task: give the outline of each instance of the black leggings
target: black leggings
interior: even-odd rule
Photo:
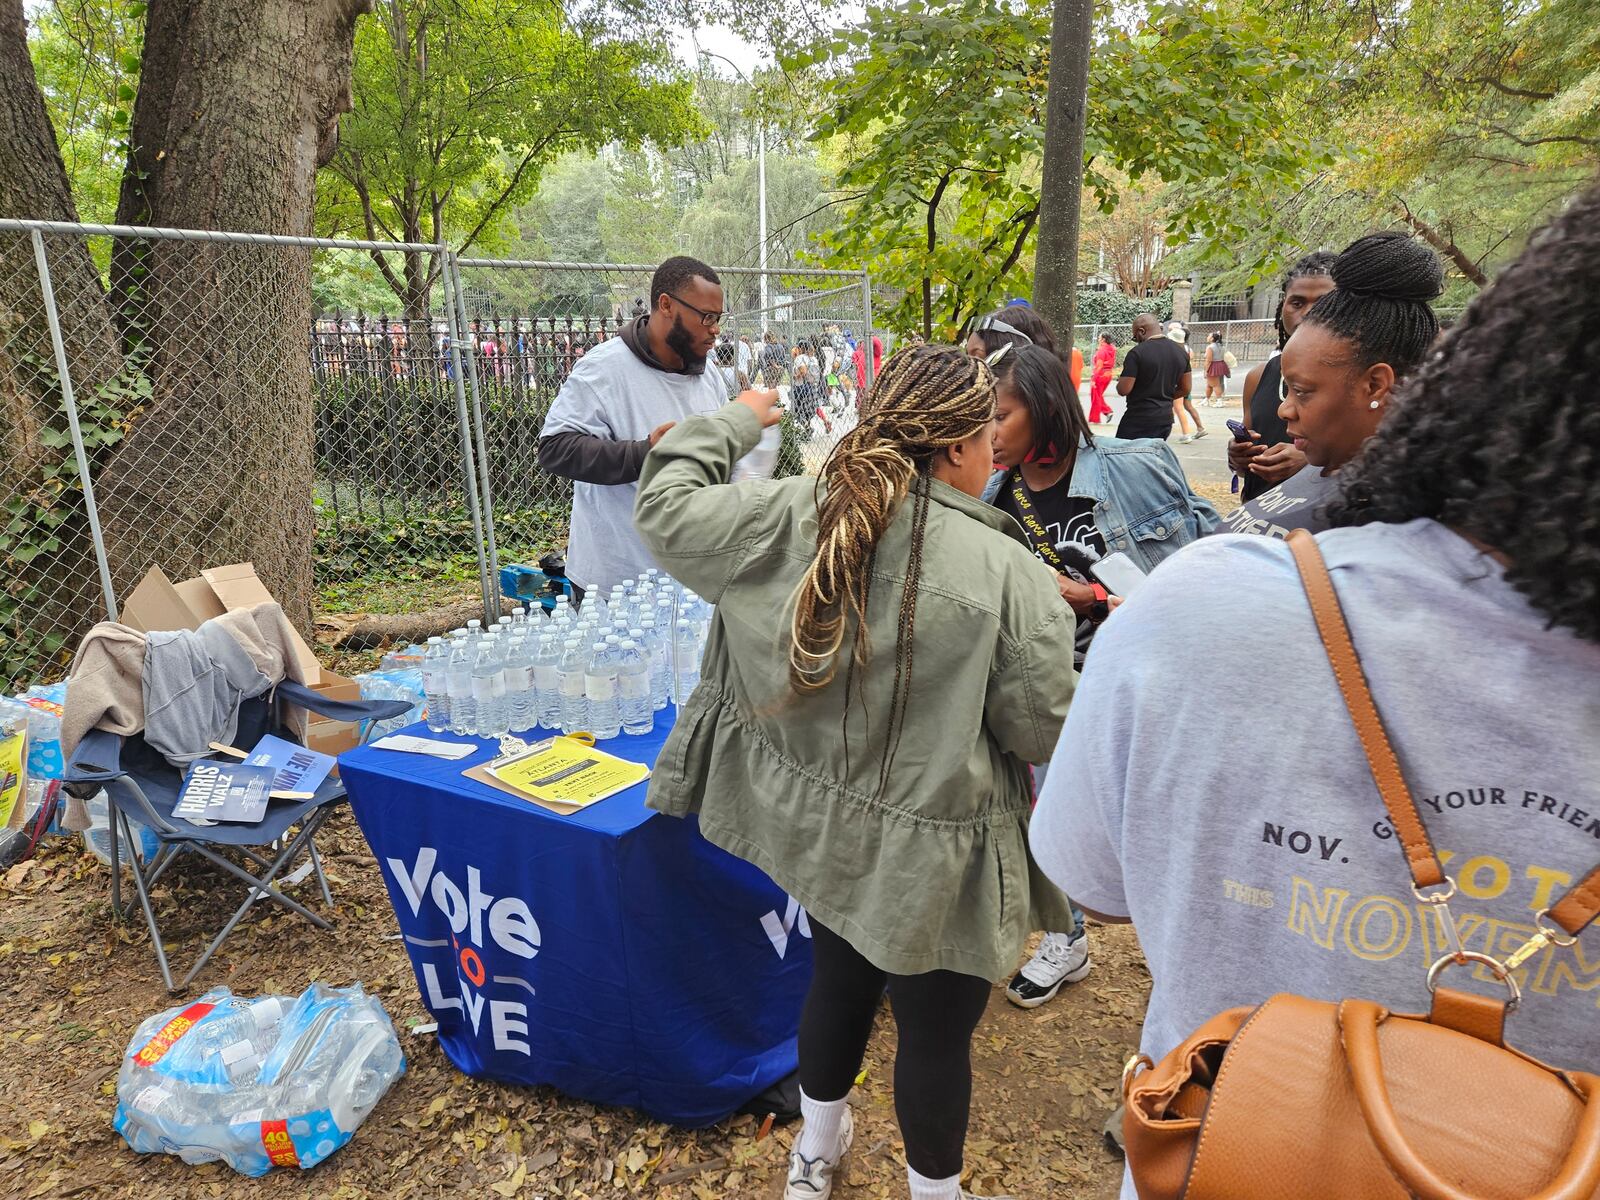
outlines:
[[[826,1102],[845,1098],[859,1072],[879,1001],[887,985],[899,1037],[894,1076],[895,1105],[909,1165],[924,1177],[942,1179],[960,1173],[971,1100],[970,1041],[990,996],[991,984],[981,978],[943,970],[912,976],[889,975],[875,967],[844,940],[812,919],[814,971],[799,1025],[799,1080],[808,1098]]]

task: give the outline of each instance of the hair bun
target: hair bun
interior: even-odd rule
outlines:
[[[1331,264],[1329,273],[1337,289],[1355,294],[1426,303],[1440,295],[1444,285],[1443,268],[1438,256],[1429,248],[1401,231],[1387,231],[1367,235],[1350,244]]]

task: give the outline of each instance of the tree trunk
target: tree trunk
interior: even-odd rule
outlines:
[[[153,563],[177,579],[210,565],[249,560],[303,634],[311,632],[313,428],[310,358],[311,254],[306,248],[192,241],[119,240],[112,259],[113,294],[127,352],[140,361],[154,388],[151,400],[107,466],[100,485],[107,546],[119,592],[131,586]],[[299,235],[312,233],[314,176],[334,151],[339,113],[348,110],[354,22],[371,0],[152,0],[148,13],[129,167],[118,206],[120,224]]]
[[[1070,344],[1074,333],[1080,211],[1082,191],[1086,109],[1094,0],[1054,0],[1046,114],[1043,177],[1035,265],[1034,306],[1055,330],[1062,345]]]
[[[0,233],[0,419],[6,434],[0,461],[0,671],[0,690],[9,692],[23,682],[55,676],[86,626],[103,615],[101,594],[79,478],[69,438],[60,385],[30,235],[23,233]],[[77,221],[77,212],[27,47],[21,0],[0,0],[0,216]],[[88,438],[100,433],[94,400],[122,367],[116,332],[109,319],[100,280],[84,238],[45,238],[64,347],[68,355]],[[98,440],[89,442],[91,463],[99,456]]]

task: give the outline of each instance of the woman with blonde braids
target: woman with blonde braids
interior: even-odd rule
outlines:
[[[804,1124],[791,1153],[787,1200],[826,1200],[854,1133],[846,1097],[859,1070],[879,1000],[887,985],[898,1029],[895,1093],[913,1200],[957,1200],[971,1094],[970,1039],[996,980],[1006,977],[1029,930],[1070,925],[1065,899],[1037,873],[1027,852],[1028,765],[1047,758],[1071,697],[1074,617],[1012,520],[980,500],[993,460],[994,381],[985,363],[955,349],[918,345],[887,359],[852,430],[833,449],[819,477],[725,485],[732,465],[777,418],[771,393],[746,392],[720,412],[684,421],[661,440],[645,461],[635,516],[640,535],[663,566],[716,605],[699,687],[683,707],[652,779],[650,804],[671,815],[697,814],[706,838],[761,868],[807,908],[815,969],[798,1031]]]

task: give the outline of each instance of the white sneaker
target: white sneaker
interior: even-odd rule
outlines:
[[[784,1193],[784,1200],[826,1200],[831,1195],[836,1175],[840,1173],[853,1143],[853,1114],[847,1105],[841,1118],[838,1153],[832,1160],[820,1156],[814,1159],[805,1158],[796,1151],[791,1151],[788,1177]]]
[[[1184,434],[1178,439],[1181,444],[1185,444],[1189,443],[1193,440],[1193,436],[1189,434]]]
[[[1080,930],[1076,939],[1067,934],[1054,932],[1046,933],[1037,952],[1012,980],[1006,991],[1007,999],[1021,1008],[1035,1008],[1051,1000],[1064,984],[1078,982],[1087,976],[1092,967],[1086,930]]]

